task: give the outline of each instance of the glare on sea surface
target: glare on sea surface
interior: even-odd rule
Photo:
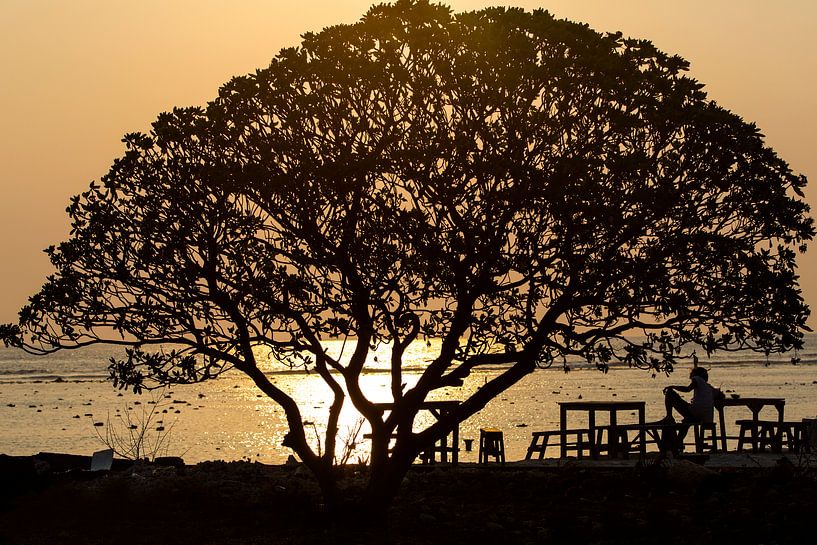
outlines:
[[[145,397],[114,389],[105,378],[108,359],[114,354],[109,347],[91,348],[85,351],[59,353],[40,359],[0,347],[0,446],[5,454],[28,455],[43,451],[88,454],[101,448],[92,421],[103,421],[126,403],[146,402]],[[283,463],[292,452],[281,445],[288,428],[283,410],[239,371],[234,370],[217,379],[194,385],[175,385],[168,393],[174,403],[165,424],[174,422],[167,455],[181,455],[187,461],[252,459],[267,463]],[[480,427],[497,427],[504,432],[507,460],[523,459],[533,431],[559,428],[559,402],[578,400],[644,400],[648,421],[664,417],[662,388],[671,384],[687,384],[691,362],[680,363],[671,377],[616,365],[606,375],[587,365],[568,360],[574,370],[566,374],[558,366],[533,372],[460,425],[460,440],[478,438]],[[748,397],[784,397],[786,420],[817,417],[817,334],[809,334],[800,355],[802,364],[789,364],[790,353],[770,360],[755,354],[717,354],[700,360],[710,371],[710,382],[728,393]],[[322,436],[331,400],[328,388],[315,373],[293,372],[277,362],[265,361],[262,367],[272,382],[293,397],[302,412],[302,419],[316,425],[307,429],[312,446],[316,445],[315,431]],[[391,401],[388,367],[388,347],[381,347],[371,359],[361,380],[367,395],[374,401]],[[439,352],[439,344],[412,344],[406,357],[404,381],[413,385],[423,368]],[[435,399],[464,400],[487,381],[502,373],[502,368],[476,369],[463,387],[434,393]],[[340,443],[360,417],[347,399],[339,432]],[[358,433],[357,449],[349,461],[365,458],[369,448],[365,427]],[[460,462],[476,462],[477,451],[465,452],[461,443]],[[431,416],[421,413],[415,423],[416,431],[430,424]],[[726,425],[734,427],[735,419],[747,416],[736,410],[730,414]],[[331,340],[327,348],[337,350],[343,345]],[[355,347],[347,342],[344,353]],[[558,451],[548,452],[547,457],[558,455]]]
[[[260,345],[255,348],[255,354],[260,366],[272,383],[293,398],[300,408],[308,439],[317,451],[319,442],[322,449],[328,416],[333,399],[332,391],[325,381],[311,368],[293,369],[275,359],[266,346]],[[369,353],[360,382],[361,388],[368,400],[377,403],[392,402],[390,366],[391,345],[381,344]],[[364,437],[371,429],[353,405],[347,394],[339,419],[337,456],[342,456],[346,444],[354,443],[353,457],[366,458],[368,451],[368,442]],[[404,389],[411,388],[419,378],[421,371],[439,349],[439,340],[414,343],[407,349],[402,362]],[[265,396],[259,398],[257,388],[241,388],[246,401],[254,401],[256,412],[263,418],[283,418],[283,412],[279,406]],[[326,353],[342,363],[347,363],[356,346],[356,339],[346,340],[328,340],[323,343]],[[420,413],[415,423],[415,431],[421,430],[433,422],[432,415]],[[338,372],[333,374],[346,393],[346,387]],[[265,437],[263,442],[268,442],[271,438]]]

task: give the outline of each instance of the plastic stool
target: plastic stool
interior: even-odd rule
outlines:
[[[505,463],[504,440],[502,431],[496,428],[480,428],[480,434],[479,457],[479,463],[487,463],[490,457],[494,457],[496,462]]]

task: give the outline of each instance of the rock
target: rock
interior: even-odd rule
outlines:
[[[670,462],[667,475],[669,480],[678,485],[697,487],[705,479],[717,474],[717,472],[703,466],[687,460],[679,459],[675,459]]]
[[[185,464],[183,458],[176,456],[162,456],[154,459],[155,464],[161,467],[183,467]]]
[[[51,466],[48,462],[40,460],[34,459],[33,464],[36,475],[46,475],[52,472]]]

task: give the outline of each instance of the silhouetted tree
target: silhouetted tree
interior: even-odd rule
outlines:
[[[757,128],[707,100],[700,84],[684,75],[688,62],[658,51],[650,42],[597,33],[586,26],[554,19],[548,12],[498,8],[453,15],[447,7],[418,0],[373,7],[360,22],[305,35],[299,48],[283,49],[267,69],[228,82],[208,107],[179,109],[160,115],[149,134],[128,134],[125,152],[99,184],[70,202],[71,239],[48,251],[56,271],[20,314],[20,324],[3,326],[5,342],[39,352],[103,343],[128,345],[127,357],[111,363],[113,383],[138,390],[145,385],[201,382],[233,368],[244,373],[285,411],[290,431],[284,441],[316,475],[329,502],[339,499],[333,464],[340,408],[347,397],[372,428],[369,501],[386,505],[417,454],[533,370],[576,354],[606,370],[611,361],[668,372],[683,349],[783,351],[800,346],[808,312],[797,285],[795,254],[815,232],[800,190],[807,184],[766,146]],[[334,392],[322,450],[310,446],[298,406],[259,366],[259,346],[284,363],[316,372]],[[412,429],[419,405],[440,390],[458,386],[481,365],[502,368],[444,419],[419,432]],[[393,412],[380,411],[359,384],[374,346],[389,343]],[[440,338],[439,349],[412,387],[404,379],[404,355],[410,342]],[[348,337],[354,350],[341,360],[325,352],[322,339]],[[177,350],[149,349],[173,343]]]

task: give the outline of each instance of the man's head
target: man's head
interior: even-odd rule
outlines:
[[[708,373],[706,369],[702,367],[694,366],[690,372],[690,378],[697,376],[701,377],[703,380],[708,382]]]

